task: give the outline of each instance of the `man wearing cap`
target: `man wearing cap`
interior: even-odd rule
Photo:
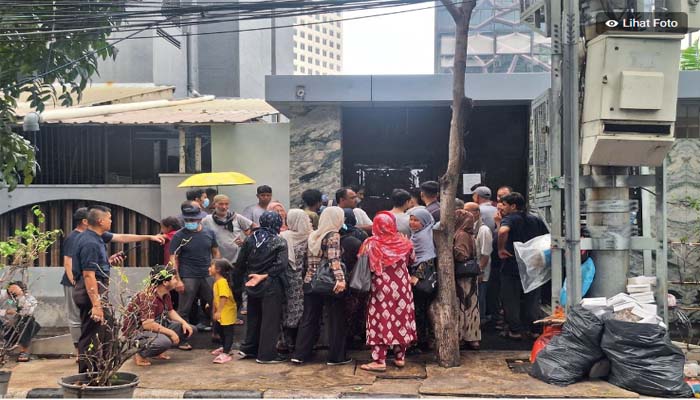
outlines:
[[[473,189],[472,200],[479,205],[480,212],[483,223],[491,229],[492,236],[495,234],[496,226],[494,218],[498,210],[491,203],[491,198],[492,194],[490,189],[486,186],[479,186]]]
[[[256,196],[258,199],[258,203],[247,206],[242,212],[242,215],[256,224],[259,225],[259,220],[261,215],[266,211],[268,206],[271,201],[272,197],[272,190],[270,186],[266,185],[262,185],[257,188],[256,192],[257,192]]]
[[[174,235],[170,245],[171,261],[184,285],[184,292],[180,295],[178,311],[179,315],[186,316],[190,314],[191,308],[197,295],[207,304],[212,304],[213,292],[213,279],[209,275],[208,271],[212,258],[221,258],[215,233],[202,225],[202,219],[208,215],[194,202],[187,201],[181,204],[182,218],[185,226]],[[191,350],[192,346],[182,341],[178,347],[183,350]]]
[[[439,186],[438,182],[434,181],[426,181],[420,185],[420,192],[421,200],[425,203],[427,211],[429,211],[433,217],[433,218],[436,223],[440,221],[440,204],[438,200]]]
[[[155,358],[165,360],[171,359],[165,352],[193,334],[194,328],[177,313],[173,308],[170,291],[174,289],[178,283],[175,268],[168,266],[155,266],[150,273],[150,283],[148,287],[136,295],[134,299],[129,305],[128,310],[133,316],[125,327],[126,332],[130,329],[139,328],[143,331],[138,336],[140,350],[135,356],[135,363],[139,366],[150,366],[151,364],[148,358]]]

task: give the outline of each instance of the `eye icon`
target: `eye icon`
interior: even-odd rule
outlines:
[[[614,28],[618,26],[619,24],[619,22],[615,20],[609,20],[605,22],[605,25],[610,28]]]

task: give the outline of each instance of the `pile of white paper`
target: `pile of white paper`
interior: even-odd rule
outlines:
[[[589,298],[584,298],[581,302],[582,307],[586,308],[598,316],[600,316],[608,312],[612,311],[614,319],[618,319],[633,322],[658,324],[663,327],[667,328],[658,315],[658,310],[655,301],[653,288],[656,284],[656,277],[651,277],[641,276],[628,279],[627,289],[627,293],[619,293],[607,299],[603,297]]]

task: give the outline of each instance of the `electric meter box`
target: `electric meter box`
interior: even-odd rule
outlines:
[[[679,73],[680,43],[683,35],[663,34],[604,34],[588,42],[584,102],[582,117],[582,164],[591,165],[641,166],[660,166],[673,143]]]

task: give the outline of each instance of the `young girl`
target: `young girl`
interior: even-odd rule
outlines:
[[[219,335],[222,341],[223,346],[216,349],[211,354],[216,356],[212,362],[222,364],[230,361],[233,359],[229,354],[233,343],[234,327],[237,317],[237,310],[230,283],[233,268],[229,261],[222,259],[215,259],[210,266],[209,271],[210,276],[214,277],[213,294],[213,319],[215,322],[215,330]]]

